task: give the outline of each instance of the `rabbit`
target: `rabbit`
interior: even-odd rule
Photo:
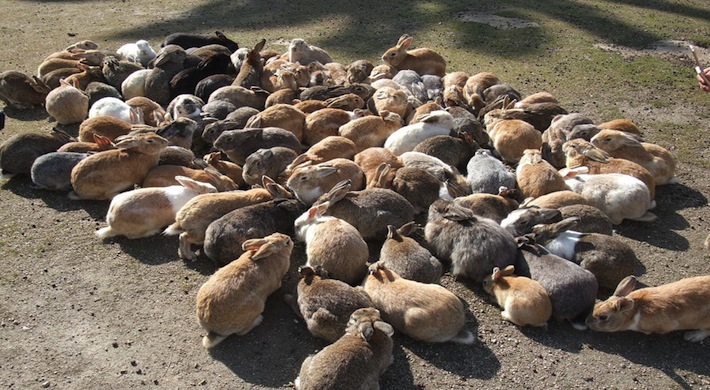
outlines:
[[[177,32],[179,33],[173,33],[167,36],[165,40],[161,43],[161,47],[173,44],[181,47],[185,50],[194,47],[200,47],[212,44],[216,44],[224,46],[232,52],[234,52],[239,49],[238,44],[230,39],[221,32],[216,30],[215,36],[204,36],[196,34]]]
[[[379,261],[383,265],[403,278],[423,283],[437,283],[442,275],[442,265],[428,250],[424,248],[416,241],[408,236],[412,233],[415,228],[414,222],[408,222],[398,229],[392,225],[388,225],[388,231],[387,238],[381,247]]]
[[[101,71],[106,83],[112,86],[121,92],[123,97],[127,99],[134,96],[142,96],[144,92],[143,78],[135,73],[147,73],[151,71],[139,63],[122,60],[110,55],[104,58],[101,64]],[[132,81],[126,82],[127,78],[132,78]],[[128,87],[124,89],[124,83]],[[137,80],[141,80],[140,84]]]
[[[291,105],[283,104],[279,104],[265,109],[248,120],[245,126],[247,128],[255,128],[276,127],[284,129],[293,133],[301,143],[304,139],[304,131],[306,114]]]
[[[374,64],[367,60],[356,60],[351,63],[347,68],[347,83],[351,84],[356,83],[365,83],[369,81],[368,79],[371,73],[374,68]]]
[[[429,138],[423,141],[416,146],[413,151],[424,153],[431,156],[436,157],[445,163],[459,169],[465,169],[467,163],[472,158],[479,147],[470,135],[466,133],[458,133],[456,137],[445,135],[437,136]]]
[[[93,135],[93,142],[75,141],[68,142],[62,145],[56,152],[65,152],[86,153],[97,152],[105,150],[114,149],[113,143],[107,138],[103,136],[99,135]]]
[[[266,299],[281,286],[281,281],[289,268],[293,242],[287,234],[274,233],[264,237],[245,241],[242,245],[244,252],[240,257],[215,272],[199,289],[196,298],[196,312],[199,324],[209,333],[203,338],[203,347],[213,348],[231,334],[245,335],[264,320],[262,314],[265,306]]]
[[[552,317],[557,321],[569,320],[575,329],[582,330],[587,329],[584,320],[592,310],[594,306],[598,289],[598,284],[594,275],[589,271],[572,262],[550,253],[541,246],[530,243],[528,238],[519,237],[520,253],[514,267],[518,275],[530,278],[538,282],[548,293],[552,306]]]
[[[40,156],[35,159],[32,165],[30,174],[34,187],[37,188],[58,191],[69,191],[72,189],[71,180],[71,171],[76,164],[91,154],[86,153],[66,152],[52,152]]]
[[[99,100],[106,97],[121,98],[122,96],[118,90],[114,87],[104,82],[98,81],[91,81],[84,90],[84,92],[89,98],[89,107],[90,107]]]
[[[471,211],[451,201],[440,199],[430,205],[425,231],[425,237],[438,259],[451,262],[452,266],[451,271],[454,276],[463,276],[478,282],[482,281],[495,266],[504,267],[515,263],[517,255],[517,249],[515,241],[512,235],[494,221],[483,217],[478,217]]]
[[[587,167],[590,174],[611,173],[624,174],[632,176],[643,182],[649,190],[649,195],[651,200],[655,200],[655,189],[656,183],[654,177],[647,169],[636,163],[629,160],[610,157],[606,152],[598,148],[588,141],[581,139],[568,140],[563,145],[563,150],[566,156],[565,164],[567,168],[572,169],[582,166]],[[566,171],[560,172],[565,176]]]
[[[230,130],[222,132],[217,138],[214,143],[214,147],[225,153],[230,160],[236,164],[243,165],[250,154],[260,149],[281,146],[289,148],[293,150],[297,153],[301,153],[301,144],[294,134],[286,130],[275,127],[268,127],[266,128],[255,128],[239,130]]]
[[[556,168],[559,169],[565,167],[565,153],[563,150],[563,144],[570,139],[569,136],[577,126],[593,125],[593,121],[589,118],[579,113],[570,113],[568,114],[561,114],[552,118],[549,128],[542,133],[542,139],[543,143],[542,150],[543,158]]]
[[[542,146],[542,136],[533,126],[526,122],[515,119],[509,119],[501,120],[495,119],[491,121],[486,120],[486,131],[490,138],[490,143],[501,157],[503,161],[513,164],[517,164],[526,149],[533,149],[540,150]],[[486,119],[490,115],[494,114],[496,110],[486,114]]]
[[[368,101],[373,95],[375,91],[375,88],[366,84],[352,84],[345,86],[332,86],[318,85],[309,87],[305,89],[300,93],[299,98],[301,101],[312,100],[320,100],[324,101],[328,99],[347,94],[353,93],[361,97],[364,101]]]
[[[387,64],[399,70],[408,69],[414,70],[421,75],[430,74],[442,77],[446,74],[446,62],[442,56],[433,50],[426,48],[407,50],[411,45],[413,38],[406,34],[400,37],[396,45],[385,52],[382,56],[382,60]]]
[[[82,122],[87,116],[89,109],[88,104],[89,98],[79,89],[63,80],[60,80],[60,86],[47,94],[45,102],[45,106],[47,113],[55,119],[58,124],[73,124]]]
[[[363,109],[365,105],[365,101],[361,97],[356,94],[352,93],[347,94],[335,97],[325,100],[325,102],[329,108],[339,108],[348,111],[353,111],[357,109]]]
[[[266,202],[280,196],[284,196],[283,189],[274,185],[274,181],[264,177],[264,188],[255,188],[245,191],[238,191],[222,192],[214,194],[203,194],[191,199],[182,207],[178,211],[175,217],[175,222],[162,231],[164,235],[179,235],[179,243],[178,254],[180,258],[194,262],[198,258],[191,248],[191,244],[200,245],[204,243],[207,228],[214,221],[234,210],[251,205]]]
[[[8,178],[18,174],[25,175],[30,175],[32,166],[35,160],[42,155],[53,152],[72,139],[69,135],[57,129],[53,129],[48,134],[31,132],[16,134],[6,139],[0,146],[0,172],[3,178]]]
[[[247,53],[245,59],[241,64],[239,71],[232,85],[237,85],[246,88],[256,87],[260,86],[260,80],[263,70],[263,62],[260,53],[263,49],[266,43],[266,39],[262,39]]]
[[[519,207],[519,203],[512,197],[512,191],[505,187],[500,187],[498,194],[477,193],[469,195],[454,198],[454,202],[461,206],[470,209],[474,214],[491,219],[499,223],[510,213]]]
[[[406,93],[400,89],[397,89],[387,86],[378,89],[373,96],[372,101],[377,112],[386,111],[392,112],[398,114],[400,117],[405,118],[411,109],[411,107]]]
[[[656,185],[661,185],[673,183],[678,183],[674,175],[676,162],[668,150],[660,146],[653,144],[644,142],[639,138],[632,134],[616,130],[604,129],[591,138],[592,144],[608,153],[612,157],[625,159],[635,162],[648,170],[653,177]]]
[[[247,185],[243,178],[243,169],[239,165],[229,161],[223,160],[221,152],[213,152],[203,156],[203,162],[210,166],[223,175],[227,176],[229,178],[240,188],[245,188]]]
[[[169,145],[159,154],[159,165],[178,165],[190,168],[202,168],[204,164],[196,158],[195,154],[190,150],[183,147],[173,145]]]
[[[555,96],[550,93],[546,91],[540,91],[527,96],[521,100],[515,103],[514,108],[526,108],[533,104],[542,103],[559,103],[559,100]]]
[[[391,188],[391,184],[398,169],[404,166],[401,161],[400,158],[387,149],[380,147],[372,147],[359,152],[354,157],[354,162],[360,166],[365,176],[367,189],[376,187],[383,188]],[[387,166],[389,166],[389,170],[386,175],[382,175],[381,171]]]
[[[95,200],[110,199],[121,192],[143,182],[150,169],[157,165],[160,152],[167,147],[167,140],[153,133],[144,133],[117,139],[116,149],[103,151],[88,157],[75,166],[71,175],[72,186],[74,190],[68,195],[72,199],[91,199]]]
[[[120,88],[119,88],[124,99],[130,99],[136,97],[146,97],[147,95],[145,86],[145,82],[152,71],[151,69],[140,69],[142,70],[135,71],[126,76],[120,84]]]
[[[475,154],[469,161],[467,165],[467,175],[466,179],[470,186],[473,193],[482,193],[497,194],[501,186],[511,189],[516,188],[516,178],[514,173],[509,171],[507,167],[500,160],[493,156],[492,152],[487,149],[478,149]]]
[[[571,190],[564,190],[546,194],[534,199],[528,199],[521,203],[520,207],[533,207],[557,209],[567,206],[580,205],[590,205],[589,200],[583,196]]]
[[[540,134],[549,128],[555,116],[567,114],[567,111],[557,103],[547,102],[538,103],[528,104],[526,108],[505,107],[500,109],[492,109],[483,115],[484,119],[487,123],[494,119],[505,120],[521,120],[533,126]],[[495,93],[510,93],[506,90],[494,90],[506,86],[505,84],[499,84],[485,91],[484,94]],[[504,96],[515,101],[519,95],[514,95],[518,92],[514,92],[512,96]],[[486,95],[486,99],[493,101],[497,100],[491,98]],[[589,126],[595,127],[593,124]]]
[[[0,72],[0,101],[3,101],[7,106],[22,109],[26,109],[44,104],[47,96],[52,89],[40,79],[35,76],[29,76],[17,71],[10,71]]]
[[[180,47],[176,45],[167,45],[160,50],[153,62],[154,66],[145,76],[143,88],[144,94],[142,95],[154,101],[162,106],[167,106],[173,98],[171,91],[170,84],[171,80],[181,71],[185,68],[184,63],[187,57],[187,53]]]
[[[209,183],[215,187],[219,192],[237,190],[238,188],[234,182],[214,169],[209,167],[204,169],[195,169],[179,165],[158,165],[150,170],[140,186],[144,188],[153,187],[167,187],[181,184],[177,179],[178,176],[182,176],[205,183]]]
[[[220,101],[218,100],[211,103],[206,104],[202,107],[201,118],[209,120],[223,120],[232,112],[236,110],[236,107],[230,103],[225,101]]]
[[[266,176],[274,179],[280,184],[285,184],[287,177],[282,177],[287,175],[286,170],[297,157],[296,152],[289,148],[276,146],[268,149],[260,149],[249,155],[244,163],[242,176],[245,183],[249,185],[256,185],[261,183],[261,177]]]
[[[107,97],[98,100],[94,105],[92,105],[88,113],[89,118],[104,115],[111,116],[124,121],[130,124],[144,124],[143,115],[143,111],[132,107],[120,99],[111,97]]]
[[[221,75],[229,72],[232,65],[228,51],[222,46],[216,46],[216,50],[212,50],[204,46],[204,55],[197,57],[198,62],[192,66],[188,66],[184,64],[184,67],[172,76],[169,82],[169,86],[171,95],[173,97],[183,94],[196,94],[197,86],[204,78],[215,75]],[[189,54],[191,58],[196,56],[197,52]]]
[[[335,136],[339,135],[339,128],[354,119],[353,113],[337,108],[324,108],[307,115],[304,122],[304,135],[303,142],[307,145],[313,145],[325,138],[329,136]]]
[[[517,186],[525,198],[531,197],[534,198],[553,192],[565,190],[566,188],[564,179],[554,167],[546,161],[542,159],[542,152],[538,149],[525,149],[516,169],[516,178]]]
[[[518,326],[525,326],[529,325],[541,327],[547,327],[547,321],[552,317],[552,304],[546,290],[536,281],[526,277],[514,275],[515,268],[511,265],[502,270],[497,267],[493,268],[492,275],[483,281],[483,289],[495,298],[497,303],[503,310],[501,314],[502,318]]]
[[[543,246],[551,253],[578,264],[583,268],[593,273],[597,280],[599,287],[613,290],[624,277],[633,273],[635,264],[639,262],[633,250],[621,240],[613,236],[596,233],[583,233],[571,230],[575,228],[579,220],[573,216],[547,225],[540,225],[533,227],[532,232],[535,242]]]
[[[690,277],[656,287],[648,287],[635,290],[637,279],[633,276],[629,276],[619,283],[613,295],[605,301],[597,303],[586,321],[590,329],[601,332],[611,332],[631,330],[641,332],[646,334],[657,333],[663,334],[678,330],[690,330],[684,334],[685,340],[696,342],[703,341],[710,333],[710,311],[708,307],[710,300],[710,276],[702,276]]]
[[[500,225],[515,237],[522,236],[531,232],[534,226],[542,224],[547,224],[561,221],[563,219],[560,210],[551,208],[529,207],[530,208],[522,207],[512,211],[500,222]]]
[[[415,214],[420,214],[426,212],[431,204],[436,200],[440,198],[451,199],[447,191],[446,184],[427,171],[417,167],[404,166],[404,167],[397,169],[390,186],[384,187],[378,183],[384,181],[378,178],[376,187],[385,188],[390,188],[404,197],[414,208]],[[386,178],[390,167],[385,164],[380,176]]]
[[[357,149],[355,143],[345,137],[337,136],[329,136],[319,141],[313,145],[304,153],[295,158],[290,165],[291,170],[292,169],[308,160],[312,164],[320,164],[338,158],[353,159],[357,153]]]
[[[217,100],[224,100],[229,102],[238,108],[246,106],[254,108],[258,110],[263,110],[265,107],[266,100],[270,93],[262,89],[255,88],[249,89],[239,86],[229,85],[231,86],[220,87],[210,94],[207,103]]]
[[[326,269],[331,277],[345,282],[351,285],[361,282],[367,271],[367,264],[369,256],[368,246],[356,228],[343,220],[332,216],[325,216],[324,214],[329,205],[327,201],[311,208],[296,219],[294,226],[295,235],[298,240],[306,243],[306,252],[307,260],[306,265],[311,267],[320,266]]]
[[[321,164],[302,166],[296,167],[285,185],[294,192],[295,196],[303,203],[310,206],[322,195],[328,192],[338,183],[344,180],[350,180],[352,190],[359,190],[365,188],[364,174],[361,168],[351,160],[337,158]]]
[[[80,63],[76,66],[79,68],[80,72],[74,73],[64,79],[70,84],[75,86],[86,93],[86,89],[88,85],[92,82],[101,82],[106,81],[99,66],[90,66]]]
[[[117,50],[117,54],[122,57],[127,61],[140,63],[144,68],[148,68],[148,64],[156,57],[156,53],[147,40],[139,40],[134,43],[125,44],[118,49]]]
[[[297,200],[291,198],[292,194],[284,191],[272,200],[243,207],[231,211],[209,224],[205,233],[204,246],[204,252],[209,258],[218,263],[225,264],[240,256],[243,252],[241,244],[247,240],[277,232],[290,235],[294,235],[294,222],[304,211],[307,207]]]
[[[199,126],[197,122],[187,117],[180,117],[172,121],[164,124],[156,130],[156,134],[160,135],[169,141],[169,145],[174,146],[178,146],[190,150],[193,145],[193,137]]]
[[[303,112],[301,108],[296,106],[299,102],[296,98],[296,93],[294,90],[286,88],[288,89],[281,89],[271,93],[265,102],[265,108],[273,106],[277,104],[287,104],[292,105],[297,108]]]
[[[314,204],[316,206],[324,202],[329,202],[327,214],[344,220],[354,226],[365,240],[382,239],[388,232],[387,225],[392,224],[401,226],[414,219],[414,208],[403,196],[391,190],[383,188],[370,188],[360,191],[350,191],[351,181],[346,180],[337,184],[327,193],[318,198]]]
[[[464,329],[466,321],[464,306],[459,297],[438,284],[427,284],[405,279],[401,277],[378,261],[369,267],[369,274],[362,283],[364,289],[370,297],[374,305],[382,314],[383,319],[389,323],[398,331],[418,340],[429,342],[453,342],[461,344],[473,344],[476,339],[472,333]]]
[[[372,308],[361,308],[352,313],[348,322],[344,335],[332,344],[327,346],[315,355],[309,355],[302,364],[298,376],[294,381],[295,389],[300,390],[333,389],[341,387],[346,384],[363,389],[379,389],[379,378],[393,361],[392,351],[393,347],[392,337],[394,330],[391,325],[381,320],[379,310]]]
[[[318,62],[321,64],[325,64],[333,62],[332,59],[328,53],[319,47],[307,44],[302,38],[296,38],[291,40],[288,49],[288,61],[292,63],[299,63],[303,65],[308,65],[313,62]]]
[[[287,294],[284,298],[293,308],[297,314],[305,320],[308,329],[313,336],[324,339],[330,342],[334,342],[345,334],[347,324],[352,313],[357,309],[373,307],[371,300],[361,286],[353,287],[342,281],[335,279],[330,279],[327,271],[321,266],[312,267],[308,266],[301,266],[298,270],[301,277],[297,287],[297,299]]]
[[[565,180],[567,187],[571,190],[583,196],[592,205],[603,211],[610,219],[614,225],[618,225],[625,219],[649,222],[656,220],[656,216],[648,210],[655,206],[655,201],[652,201],[647,186],[641,181],[632,176],[614,173],[606,174],[579,174]]]
[[[381,147],[385,145],[388,139],[402,127],[402,119],[398,114],[383,110],[377,115],[368,115],[354,119],[342,125],[336,134],[352,140],[355,144],[358,152],[359,152],[371,147]]]
[[[210,144],[214,144],[217,138],[224,132],[228,130],[236,130],[243,129],[246,121],[232,120],[225,118],[225,119],[216,121],[206,125],[203,131],[201,136],[203,141]],[[248,108],[248,110],[254,110],[255,112],[259,112],[254,109]],[[235,111],[242,110],[239,109]]]
[[[608,129],[621,131],[639,136],[643,135],[637,125],[627,119],[623,118],[609,121],[599,124],[599,129]]]
[[[194,90],[194,94],[201,99],[206,102],[208,102],[210,95],[218,89],[224,87],[231,86],[234,81],[235,77],[231,75],[225,74],[214,74],[203,78],[196,85]]]
[[[126,100],[125,103],[133,109],[137,109],[141,111],[146,125],[157,127],[163,124],[166,120],[166,111],[157,103],[147,98],[140,96]]]
[[[584,204],[578,204],[559,207],[559,210],[563,219],[571,217],[579,218],[579,221],[575,227],[575,230],[581,233],[597,233],[611,236],[613,233],[613,224],[606,214],[596,207]]]
[[[169,115],[168,119],[175,120],[182,117],[189,118],[198,121],[201,117],[201,109],[205,104],[203,100],[196,96],[191,94],[180,94],[171,100],[166,109],[166,115]]]
[[[464,96],[468,104],[473,110],[474,114],[478,116],[484,116],[479,114],[482,108],[486,106],[486,103],[491,103],[484,100],[484,91],[493,86],[502,83],[498,76],[490,72],[479,72],[469,77],[466,82],[463,88]]]
[[[95,136],[101,136],[107,138],[109,142],[114,142],[118,137],[127,135],[133,129],[130,123],[112,116],[106,115],[98,115],[84,120],[79,126],[79,140],[83,142],[93,142]]]
[[[406,95],[413,98],[422,103],[434,99],[429,99],[425,90],[425,85],[424,87],[422,76],[413,70],[401,69],[392,79],[393,82],[400,86],[401,90],[406,91]]]
[[[419,123],[408,125],[399,129],[390,135],[385,142],[384,147],[391,150],[394,154],[399,155],[405,152],[413,150],[419,143],[428,138],[439,135],[449,135],[454,126],[453,116],[447,112],[439,110],[423,115],[419,117]]]
[[[196,181],[184,176],[176,176],[175,179],[181,184],[176,186],[149,188],[139,188],[116,195],[111,201],[106,218],[108,226],[95,231],[96,236],[102,239],[120,235],[133,239],[152,236],[160,232],[166,226],[174,222],[177,211],[189,200],[200,194],[217,192],[216,188],[210,184]]]

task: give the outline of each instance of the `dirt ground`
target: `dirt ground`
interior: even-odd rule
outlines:
[[[231,337],[210,352],[200,346],[203,333],[195,318],[194,299],[199,287],[217,268],[203,256],[196,263],[185,263],[177,257],[177,237],[156,237],[134,240],[120,238],[101,243],[93,232],[104,225],[108,202],[72,201],[65,194],[31,189],[28,177],[17,177],[0,182],[0,256],[4,266],[0,278],[0,386],[11,389],[184,388],[290,388],[305,357],[325,347],[325,342],[312,337],[282,299],[296,280],[295,268],[304,261],[303,245],[295,247],[292,269],[284,280],[284,287],[268,299],[263,323],[244,337]],[[382,389],[529,388],[710,388],[710,341],[691,343],[684,340],[681,331],[665,335],[647,335],[631,332],[608,334],[574,330],[569,324],[550,323],[548,329],[519,328],[502,320],[497,307],[479,286],[444,275],[441,283],[464,300],[468,312],[466,328],[479,336],[474,346],[421,343],[400,334],[395,335],[394,362],[381,378]],[[590,96],[577,101],[567,85],[558,96],[570,112],[582,112],[599,121],[608,120],[609,105],[644,129],[646,138],[672,150],[678,159],[678,183],[657,188],[657,222],[625,222],[615,230],[635,250],[640,262],[636,270],[642,281],[653,286],[691,276],[710,274],[709,253],[701,246],[710,229],[710,213],[707,198],[710,193],[708,113],[710,94],[702,95],[691,75],[677,76],[688,85],[675,88],[662,79],[643,85],[620,85],[615,94]],[[199,2],[186,2],[181,9],[170,8],[167,1],[124,2],[57,2],[6,1],[2,8],[0,71],[14,69],[33,74],[44,56],[81,39],[95,39],[104,47],[114,48],[137,39],[130,30],[158,20],[150,40],[154,47],[170,32],[187,30],[208,33],[216,28],[208,21],[220,11]],[[7,126],[0,134],[0,143],[16,133],[47,130],[52,126],[43,110],[21,111],[7,108]],[[265,29],[270,42],[306,34],[296,26],[286,26],[281,34]],[[191,25],[170,20],[190,14],[193,5],[205,13]],[[224,31],[250,37],[239,41],[254,42],[247,26],[224,25]],[[532,94],[539,76],[532,72],[520,91]],[[388,44],[380,44],[368,58],[375,62]],[[682,73],[689,63],[668,57]],[[589,74],[593,82],[603,82],[604,74]],[[326,34],[335,24],[326,24],[317,34]],[[503,74],[512,80],[516,71]],[[706,4],[701,17],[710,13]],[[678,129],[697,129],[693,134]]]

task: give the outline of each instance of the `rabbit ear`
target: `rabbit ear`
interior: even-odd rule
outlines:
[[[627,297],[620,297],[619,299],[615,301],[614,306],[615,304],[615,309],[620,312],[624,312],[632,310],[634,308],[635,302],[633,299],[625,298]]]
[[[413,40],[414,39],[410,36],[406,34],[405,34],[400,37],[396,46],[398,48],[402,48],[407,49],[411,44]]]
[[[323,166],[318,166],[316,169],[316,177],[321,178],[323,178],[331,175],[336,173],[338,169],[331,165],[321,165]]]
[[[243,245],[243,250],[257,250],[252,256],[252,260],[259,260],[269,256],[277,252],[279,248],[274,242],[264,239],[259,239],[255,240],[247,240]],[[250,243],[250,241],[258,241],[254,243]]]
[[[415,227],[416,226],[414,220],[410,222],[405,224],[400,227],[397,231],[400,235],[405,236],[410,236],[413,231],[414,231]]]
[[[506,276],[513,275],[515,270],[515,269],[513,265],[507,265],[501,272],[501,276]]]
[[[392,337],[394,334],[394,328],[389,324],[383,321],[375,321],[374,324],[374,329],[378,329],[384,333],[389,337]]]
[[[349,191],[351,187],[351,180],[347,179],[342,181],[337,184],[329,191],[328,200],[329,204],[333,204],[344,198]]]
[[[269,177],[265,175],[263,175],[262,178],[262,186],[263,188],[268,189],[269,185],[273,185],[277,184],[274,180]]]
[[[599,148],[594,147],[582,151],[582,154],[591,159],[600,162],[606,163],[611,160],[611,156],[607,153]]]
[[[117,149],[127,149],[135,147],[139,145],[139,143],[135,138],[131,137],[122,138],[119,142],[114,145]]]
[[[452,207],[448,207],[446,211],[443,215],[444,218],[454,221],[464,221],[469,220],[474,221],[478,220],[477,219],[474,213],[469,210],[459,206]]]
[[[360,335],[365,341],[369,341],[371,337],[374,332],[373,324],[372,323],[368,321],[364,321],[364,322],[359,323],[357,327]]]
[[[305,266],[299,266],[298,271],[298,272],[301,276],[306,277],[311,276],[315,274],[315,270],[312,267],[304,265]]]
[[[619,297],[624,297],[634,290],[637,281],[635,276],[631,275],[625,278],[618,284],[616,289],[613,295]]]
[[[387,227],[388,231],[387,238],[388,240],[391,239],[402,242],[402,239],[399,233],[396,228],[392,225],[388,225]]]
[[[494,267],[492,271],[491,279],[494,281],[497,281],[502,275],[499,267]]]

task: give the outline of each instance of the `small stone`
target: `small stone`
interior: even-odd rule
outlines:
[[[202,380],[199,384],[199,385],[203,386],[207,384],[207,381],[206,380]]]
[[[50,386],[50,382],[48,381],[44,381],[46,382],[43,382],[41,386],[44,388],[48,388]]]
[[[111,345],[112,345],[113,348],[118,348],[119,344],[118,343],[114,341]]]

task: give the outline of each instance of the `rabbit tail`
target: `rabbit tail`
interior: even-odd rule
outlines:
[[[227,336],[220,335],[212,332],[210,332],[205,336],[203,338],[202,343],[205,348],[211,348],[215,346],[224,340]]]

